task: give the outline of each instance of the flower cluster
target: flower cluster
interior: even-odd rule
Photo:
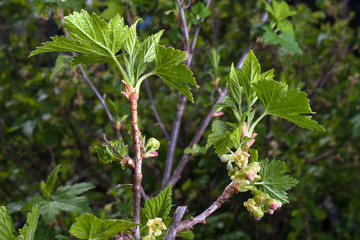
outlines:
[[[252,181],[261,179],[258,173],[260,171],[260,167],[258,162],[255,162],[249,163],[249,160],[250,154],[246,152],[241,150],[241,148],[239,148],[235,153],[224,155],[221,157],[221,161],[226,162],[228,163],[228,167],[229,173],[230,178],[237,183],[240,188],[240,189],[250,184]],[[232,163],[234,163],[236,167],[234,169]]]
[[[272,214],[279,208],[283,205],[282,204],[281,202],[275,199],[270,198],[268,194],[263,193],[259,191],[256,191],[256,193],[254,197],[245,202],[244,201],[244,206],[247,208],[248,212],[252,213],[253,214],[255,219],[259,220],[263,217],[265,212]]]

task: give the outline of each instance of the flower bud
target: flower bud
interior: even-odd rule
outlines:
[[[264,211],[260,208],[258,208],[253,212],[255,220],[260,220],[264,215]]]
[[[271,216],[274,212],[274,210],[270,209],[267,211]]]
[[[255,174],[252,172],[250,171],[246,173],[246,177],[249,181],[253,181],[255,177]]]
[[[257,205],[257,206],[261,206],[264,205],[265,202],[268,197],[268,195],[263,193],[259,193],[255,195],[254,198],[253,198]]]
[[[243,206],[244,204],[244,208],[245,207],[247,208],[248,212],[252,212],[253,213],[257,209],[255,201],[252,199],[248,199],[248,201],[244,202]]]
[[[152,152],[153,152],[159,149],[160,145],[160,143],[157,139],[153,138],[150,138],[147,142],[145,148],[147,153]]]
[[[143,154],[143,158],[157,157],[158,155],[159,154],[155,151],[152,152],[148,153],[147,152],[144,156]]]
[[[268,200],[267,202],[271,210],[272,209],[273,211],[277,210],[278,206],[278,201],[274,199],[268,199]]]
[[[225,155],[221,156],[220,160],[222,161],[220,162],[226,162],[230,160],[232,155],[228,154],[223,154]]]

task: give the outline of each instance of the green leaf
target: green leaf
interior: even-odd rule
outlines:
[[[206,147],[207,148],[214,146],[215,150],[215,151],[219,157],[220,157],[228,152],[227,148],[232,148],[233,146],[233,142],[230,138],[230,136],[234,131],[234,127],[233,127],[227,123],[224,122],[219,120],[217,120],[213,122],[212,127],[212,131],[208,138],[208,141]]]
[[[295,35],[295,33],[293,25],[290,21],[286,20],[281,20],[283,21],[280,21],[277,25],[281,32],[285,33],[289,33],[293,35]]]
[[[240,143],[241,138],[243,123],[242,124],[236,125],[234,130],[233,131],[230,135],[231,136],[229,136],[232,142],[232,145],[237,149],[241,147],[241,141]]]
[[[95,186],[89,183],[79,183],[74,185],[66,186],[60,186],[57,190],[52,196],[51,199],[45,202],[41,209],[41,214],[43,217],[45,222],[47,223],[55,219],[55,216],[62,211],[66,211],[70,212],[79,213],[89,212],[90,210],[86,196],[78,196],[89,190],[93,189]]]
[[[226,87],[228,91],[228,96],[231,98],[232,102],[237,103],[240,107],[241,105],[242,99],[241,88],[241,84],[239,80],[239,71],[236,71],[233,64],[232,63],[229,78],[226,84]]]
[[[262,182],[258,182],[259,190],[267,194],[272,198],[276,199],[284,203],[289,203],[286,191],[294,186],[299,182],[297,180],[287,175],[284,175],[286,167],[283,161],[277,160],[271,160],[266,159],[259,162],[260,168],[259,174],[262,179]]]
[[[285,119],[301,127],[306,128],[312,130],[324,131],[326,130],[315,121],[311,119],[311,117],[303,114],[312,114],[312,112],[309,104],[309,100],[306,93],[302,92],[298,89],[288,90],[286,84],[274,81],[272,80],[262,79],[253,85],[255,90],[264,108],[266,113],[272,115],[280,117]]]
[[[18,240],[34,240],[35,238],[35,234],[37,227],[39,216],[39,210],[37,205],[36,205],[34,206],[33,206],[31,211],[32,212],[28,213],[26,223],[23,228],[19,229],[19,231],[20,235],[15,239]]]
[[[122,15],[123,15],[125,10],[124,5],[121,1],[113,0],[109,0],[105,2],[105,3],[107,7],[101,14],[101,18],[102,17],[106,19],[110,19],[116,16],[117,14]]]
[[[293,34],[287,32],[279,34],[279,35],[273,31],[270,27],[266,25],[262,28],[265,30],[264,38],[264,42],[267,44],[279,45],[285,49],[287,51],[293,54],[299,53],[301,55],[302,51],[299,46],[299,45],[296,41],[294,35],[291,35]]]
[[[65,62],[71,60],[71,56],[59,55],[56,60],[56,62],[50,77],[50,79],[54,79],[57,73],[66,65]]]
[[[272,1],[272,6],[268,4],[268,3],[264,1],[265,5],[265,9],[273,20],[278,23],[281,20],[288,17],[296,14],[296,11],[291,11],[288,4],[284,1],[278,2],[277,0],[273,0],[275,1]]]
[[[129,29],[129,36],[126,40],[124,46],[125,51],[130,55],[133,55],[136,45],[137,41],[137,36],[136,29],[138,21],[142,20],[141,19],[137,19],[132,25]]]
[[[155,197],[151,199],[146,200],[144,209],[145,211],[145,215],[147,219],[153,219],[157,217],[159,218],[166,219],[168,216],[171,209],[172,203],[172,190],[171,186],[169,186],[166,188]]]
[[[260,75],[260,79],[262,79],[273,80],[275,75],[274,74],[274,69],[271,69],[265,72]]]
[[[192,231],[188,230],[184,231],[178,234],[178,238],[179,237],[187,239],[194,239],[194,235]]]
[[[46,199],[50,198],[52,190],[53,190],[55,183],[57,179],[58,173],[60,169],[61,165],[57,165],[52,171],[49,176],[47,180],[46,185],[42,180],[41,183],[41,189],[42,193]]]
[[[13,222],[10,216],[9,216],[7,208],[5,206],[1,206],[0,209],[0,233],[1,239],[6,240],[13,240],[15,239],[17,235],[15,230]]]
[[[101,146],[96,146],[94,147],[98,155],[100,161],[103,163],[107,164],[112,162],[113,161],[121,161],[128,153],[128,147],[127,145],[123,145],[123,140],[121,139],[117,139],[119,140],[109,141],[109,143],[115,148],[116,152],[108,145],[104,144]]]
[[[129,35],[127,26],[125,26],[124,19],[118,15],[116,16],[107,23],[101,19],[94,13],[90,14],[83,10],[80,12],[76,12],[64,18],[64,25],[69,35],[69,39],[64,36],[58,36],[52,37],[53,42],[47,42],[43,43],[43,46],[37,48],[35,51],[31,52],[30,57],[40,53],[59,51],[70,52],[74,52],[88,55],[85,57],[76,59],[76,63],[80,63],[82,59],[86,64],[91,56],[95,59],[101,59],[101,63],[105,58],[111,60],[116,53],[120,50]]]
[[[185,96],[193,103],[193,97],[190,91],[190,88],[188,84],[198,87],[194,78],[191,72],[185,64],[179,64],[186,59],[186,53],[172,48],[166,48],[163,46],[158,46],[156,50],[156,66],[154,72],[156,75],[163,79],[164,82],[171,88],[175,88]]]
[[[134,68],[135,74],[135,79],[138,79],[142,73],[146,70],[146,63],[149,63],[154,61],[156,56],[156,48],[158,45],[161,37],[164,31],[162,30],[158,32],[157,33],[150,36],[142,42],[141,42],[136,54],[136,59]]]
[[[236,96],[233,92],[236,90],[231,89],[229,94],[234,94],[233,98],[238,97],[239,97],[239,93],[237,92],[241,91],[238,89],[239,85],[243,88],[246,94],[247,98],[249,98],[250,97],[252,93],[252,89],[251,84],[259,80],[259,78],[261,71],[260,65],[257,59],[252,50],[251,49],[247,56],[242,67],[242,71],[235,70],[232,65],[232,68],[230,74],[230,79],[234,84],[237,83],[236,88],[237,88],[236,92]]]
[[[129,230],[137,224],[129,221],[115,219],[107,220],[102,220],[98,218],[91,214],[86,213],[79,216],[81,217],[76,218],[76,223],[71,226],[70,233],[74,236],[78,238],[92,240],[99,240],[108,239],[109,237],[113,237],[121,231],[125,231]]]
[[[71,60],[71,64],[72,66],[80,64],[92,64],[101,63],[99,64],[111,63],[112,61],[113,60],[108,57],[101,56],[95,55],[87,54],[84,54],[80,55],[74,56],[72,62]]]

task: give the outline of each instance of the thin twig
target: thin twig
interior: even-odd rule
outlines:
[[[179,100],[177,106],[177,110],[175,118],[173,125],[172,131],[168,145],[168,149],[163,178],[162,184],[162,188],[169,185],[168,181],[170,178],[173,167],[174,158],[177,142],[181,124],[183,113],[185,107],[186,101],[186,97],[183,95],[179,95]],[[188,67],[191,65],[193,54],[196,44],[198,36],[200,29],[199,25],[195,33],[197,33],[192,42],[191,47],[190,44],[188,30],[183,6],[181,4],[180,0],[176,0],[179,9],[182,26],[183,31],[185,40],[184,47],[187,52],[187,59],[185,63]],[[208,0],[207,5],[205,6],[209,7],[212,0]]]
[[[167,141],[171,138],[170,137],[163,123],[162,122],[161,118],[156,108],[153,97],[151,90],[150,83],[149,85],[148,79],[145,79],[144,82],[145,82],[145,86],[147,93],[148,97],[151,107],[151,108],[153,112],[157,122],[165,137]]]
[[[221,91],[217,99],[213,105],[212,105],[211,109],[202,121],[191,142],[188,147],[192,147],[199,142],[202,136],[209,124],[215,112],[214,106],[221,102],[225,97],[227,94],[227,89],[225,89]],[[183,170],[188,162],[189,162],[191,155],[187,154],[184,154],[181,159],[177,167],[174,172],[165,184],[162,185],[162,188],[166,188],[169,184],[170,185],[174,186],[180,178]],[[238,68],[241,68],[247,55],[256,42],[256,39],[252,39],[245,51],[241,57],[237,65]],[[267,12],[265,12],[261,17],[261,23],[265,22],[267,20],[268,16]],[[268,3],[271,3],[271,0],[268,0]]]
[[[113,119],[113,117],[105,101],[99,92],[88,77],[84,68],[81,64],[78,64],[78,66],[81,72],[83,78],[95,94],[98,99],[103,107],[115,133],[117,137],[118,138],[122,138],[121,134],[120,133],[117,129]],[[60,17],[61,17],[62,27],[63,32],[66,37],[69,38],[69,36],[67,31],[64,26],[64,17],[62,9],[59,9]],[[75,53],[74,52],[70,53],[74,56],[75,56]]]

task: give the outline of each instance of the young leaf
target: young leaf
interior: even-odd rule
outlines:
[[[57,179],[58,173],[60,169],[61,165],[57,165],[52,171],[49,176],[47,180],[46,185],[42,180],[41,183],[41,190],[45,198],[50,198],[51,194],[52,191],[54,186]]]
[[[226,84],[226,87],[228,91],[228,96],[231,98],[232,102],[237,103],[240,107],[241,105],[242,99],[241,88],[241,84],[239,80],[239,72],[235,70],[234,65],[232,64],[230,73],[229,78]]]
[[[69,39],[64,36],[58,36],[52,37],[53,42],[45,42],[42,46],[31,52],[30,57],[40,53],[57,51],[72,52],[76,52],[82,54],[86,54],[86,57],[82,58],[78,57],[76,61],[78,64],[82,60],[87,63],[90,57],[95,57],[92,59],[101,59],[102,62],[107,58],[109,62],[121,48],[129,35],[128,32],[128,28],[125,24],[123,18],[118,15],[116,16],[107,23],[101,19],[94,13],[90,14],[84,10],[80,12],[76,12],[64,18],[64,25],[69,35]]]
[[[260,65],[257,59],[252,50],[250,50],[244,62],[242,69],[242,71],[235,70],[233,66],[232,67],[230,74],[230,79],[233,83],[233,84],[237,83],[237,87],[236,94],[234,94],[235,90],[231,89],[230,88],[229,94],[233,94],[235,95],[231,97],[235,99],[235,98],[242,97],[239,94],[239,85],[243,88],[248,99],[251,96],[252,92],[251,84],[259,80],[259,78],[261,71]]]
[[[43,217],[45,222],[47,223],[55,219],[55,216],[61,211],[65,211],[77,213],[82,213],[90,211],[87,199],[85,196],[78,196],[89,190],[93,189],[95,186],[89,183],[81,183],[68,186],[60,186],[57,190],[51,197],[51,199],[45,202],[41,209],[41,214]]]
[[[274,21],[278,23],[281,20],[288,17],[296,14],[296,11],[292,11],[289,9],[289,5],[284,1],[278,2],[277,0],[273,0],[275,1],[272,1],[272,6],[268,4],[268,3],[264,1],[266,10]]]
[[[264,42],[267,44],[279,45],[292,54],[296,54],[297,53],[301,54],[302,50],[300,49],[299,45],[296,41],[294,35],[288,32],[285,32],[278,35],[277,33],[273,31],[270,27],[266,25],[262,28],[265,30],[264,37]]]
[[[136,54],[136,59],[134,67],[135,75],[135,79],[138,79],[142,73],[146,70],[146,63],[149,63],[155,60],[156,54],[156,48],[158,45],[161,37],[164,31],[162,30],[157,33],[150,36],[142,42],[141,42]]]
[[[187,239],[194,239],[194,235],[192,231],[188,230],[184,231],[178,234],[178,238],[179,237]]]
[[[130,55],[134,55],[133,54],[136,49],[135,50],[137,40],[137,36],[136,29],[138,21],[142,20],[140,19],[139,19],[134,23],[132,25],[129,29],[129,35],[124,44],[124,48],[126,52]]]
[[[10,216],[9,216],[7,208],[5,206],[1,206],[0,209],[0,233],[1,239],[6,240],[15,240],[15,239],[17,235],[14,226],[13,222]]]
[[[33,206],[31,211],[32,212],[28,213],[26,223],[23,228],[19,229],[19,231],[20,235],[15,239],[18,240],[34,240],[35,238],[35,234],[37,227],[39,215],[39,210],[37,205],[36,205],[34,206]]]
[[[156,50],[156,65],[154,73],[162,79],[170,88],[174,88],[180,92],[185,96],[193,103],[193,97],[190,91],[190,88],[188,84],[198,87],[194,78],[191,72],[185,64],[179,64],[186,59],[186,53],[180,51],[173,48],[166,48],[162,46],[158,46]]]
[[[109,141],[109,143],[115,148],[116,152],[109,146],[108,145],[96,146],[94,147],[98,155],[100,161],[103,163],[107,164],[112,162],[113,161],[121,161],[128,153],[128,147],[127,145],[123,145],[123,140],[121,139],[117,139],[119,140]]]
[[[237,149],[241,147],[240,141],[241,139],[242,130],[243,124],[240,124],[236,126],[235,127],[234,131],[229,135],[231,136],[229,136],[232,141],[232,145]]]
[[[98,218],[91,214],[86,213],[79,216],[81,217],[76,218],[76,223],[71,226],[70,233],[74,236],[78,238],[92,240],[97,240],[108,239],[109,237],[113,237],[121,231],[129,230],[137,224],[129,221],[115,219],[107,220],[102,220]]]
[[[145,211],[145,215],[147,219],[153,219],[157,217],[159,218],[166,219],[168,216],[171,209],[172,203],[172,190],[171,186],[169,186],[166,188],[155,197],[151,199],[146,200],[144,209]]]
[[[301,127],[306,128],[312,130],[325,131],[325,129],[321,126],[309,116],[303,114],[310,114],[314,112],[312,112],[309,104],[309,100],[306,93],[302,92],[298,89],[288,90],[286,84],[274,81],[272,80],[262,79],[253,85],[256,92],[264,108],[266,113],[272,115],[280,117],[285,119]]]
[[[272,198],[276,199],[284,203],[288,203],[288,199],[286,191],[294,186],[299,182],[297,180],[287,175],[284,175],[286,169],[285,165],[282,161],[278,160],[271,160],[266,159],[259,162],[260,168],[259,174],[263,181],[256,183],[261,186],[259,186],[259,190],[263,192],[268,194]]]
[[[233,127],[226,123],[219,120],[217,120],[213,122],[212,127],[212,131],[208,138],[208,141],[206,147],[207,148],[214,146],[215,150],[215,151],[219,157],[220,157],[228,152],[227,148],[232,148],[233,146],[233,142],[230,138],[230,134],[233,133],[234,129]]]

